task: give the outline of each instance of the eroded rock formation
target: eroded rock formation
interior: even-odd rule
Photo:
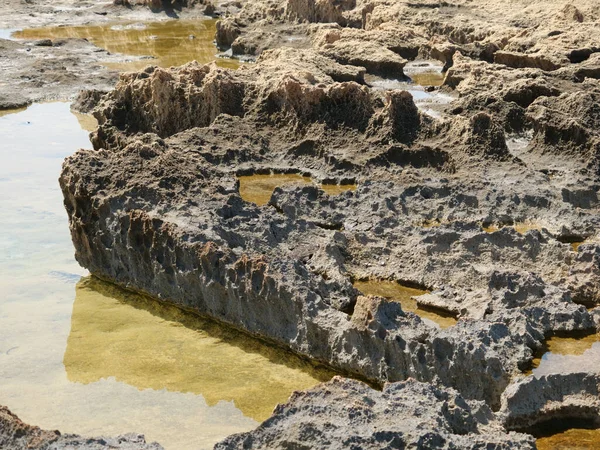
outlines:
[[[336,378],[307,392],[294,393],[287,404],[278,406],[270,419],[251,432],[231,436],[215,446],[216,450],[229,449],[318,448],[341,449],[355,448],[368,449],[395,448],[453,448],[462,450],[483,448],[506,449],[535,449],[534,440],[531,436],[515,433],[505,434],[500,423],[490,409],[482,402],[467,401],[452,390],[441,390],[430,385],[411,380],[386,385],[381,393],[358,381]]]
[[[115,90],[101,99],[95,113],[100,125],[92,138],[95,150],[81,151],[66,160],[60,180],[78,261],[96,276],[193,310],[375,384],[415,379],[432,389],[457,390],[470,406],[483,401],[493,410],[502,409],[507,427],[532,395],[532,404],[544,404],[540,383],[559,383],[558,378],[520,379],[546,337],[556,332],[595,330],[599,299],[598,241],[599,85],[596,53],[598,12],[587,3],[544,2],[543,13],[523,10],[524,1],[509,2],[518,13],[505,14],[507,6],[488,1],[469,8],[461,2],[450,3],[316,2],[246,2],[238,14],[223,19],[217,28],[217,42],[237,56],[254,57],[257,63],[232,71],[193,63],[173,69],[151,68],[122,76]],[[351,382],[340,381],[294,399],[253,435],[231,438],[224,446],[298,437],[293,430],[286,436],[278,425],[310,413],[325,391],[369,392],[376,405],[391,401],[392,387],[380,394]],[[352,282],[366,279],[394,280],[431,291],[415,300],[423,307],[434,307],[459,318],[458,324],[444,330],[386,299],[361,295]],[[277,187],[265,207],[245,200],[240,194],[238,176],[274,172],[310,175],[316,185]],[[418,92],[432,96],[428,105],[404,89],[392,89],[424,58],[438,59],[444,66],[444,83]],[[528,438],[502,436],[496,448],[528,448]],[[358,184],[357,189],[332,196],[317,183]],[[462,443],[455,430],[437,438]],[[536,424],[531,410],[523,429]],[[408,443],[421,439],[401,430]],[[339,414],[337,402],[331,401],[332,414]],[[373,446],[373,434],[360,436]],[[571,416],[579,416],[577,408],[566,408]],[[396,386],[426,386],[413,382]]]

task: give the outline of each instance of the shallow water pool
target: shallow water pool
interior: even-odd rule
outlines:
[[[406,286],[394,281],[386,280],[367,280],[363,281],[356,281],[353,286],[365,295],[370,295],[379,296],[391,300],[399,302],[404,311],[415,313],[425,321],[441,328],[447,328],[456,324],[458,320],[450,314],[444,312],[422,307],[418,305],[417,301],[413,298],[428,293],[427,291]]]
[[[106,63],[108,67],[123,71],[140,70],[149,65],[157,65],[163,67],[178,66],[194,60],[204,64],[215,60],[220,67],[239,68],[239,61],[228,58],[217,58],[218,50],[213,42],[216,29],[216,19],[206,20],[172,20],[156,22],[120,23],[86,26],[49,27],[20,30],[11,34],[13,38],[26,40],[45,39],[84,38],[112,53],[136,56],[149,56],[153,58],[119,63]]]

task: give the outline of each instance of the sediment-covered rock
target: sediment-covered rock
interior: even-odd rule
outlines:
[[[43,430],[38,427],[25,424],[6,407],[0,406],[0,448],[14,450],[106,450],[110,449],[131,450],[160,450],[164,448],[156,443],[147,443],[142,435],[129,434],[116,437],[109,437],[87,438],[70,434],[61,434],[60,432]]]
[[[340,449],[353,448],[369,449],[392,448],[435,448],[474,449],[483,448],[506,449],[535,449],[534,439],[530,436],[516,433],[506,433],[490,409],[483,403],[465,400],[454,391],[438,388],[411,380],[386,385],[381,393],[360,382],[335,377],[331,382],[323,384],[309,391],[294,393],[287,404],[278,406],[271,417],[255,430],[250,432],[231,436],[215,446],[215,449],[247,449],[258,448],[267,449],[299,447]]]

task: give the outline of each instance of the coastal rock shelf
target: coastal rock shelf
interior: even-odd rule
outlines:
[[[122,75],[116,89],[101,99],[94,113],[100,125],[92,135],[94,151],[81,151],[66,160],[60,180],[78,261],[96,276],[211,317],[346,374],[380,385],[410,378],[458,390],[467,400],[482,401],[495,411],[503,406],[503,395],[528,367],[547,335],[559,332],[591,332],[597,328],[592,314],[583,304],[595,306],[600,278],[595,262],[596,244],[586,244],[573,251],[571,236],[592,237],[599,220],[594,183],[588,175],[598,161],[568,157],[560,180],[540,170],[543,158],[532,165],[510,155],[505,140],[506,117],[489,110],[433,118],[419,110],[408,91],[371,89],[361,83],[360,59],[329,58],[323,51],[280,49],[263,51],[255,64],[234,71],[193,63],[173,69],[152,68]],[[352,280],[394,280],[423,289],[417,301],[420,308],[441,311],[459,320],[441,328],[391,299],[362,295]],[[445,76],[445,86],[457,88],[462,106],[479,94],[460,88],[475,79],[463,72],[467,57],[456,56],[457,69]],[[247,196],[246,177],[277,173],[301,183],[276,182],[254,201]],[[355,190],[332,194],[314,185],[309,179],[358,184]],[[555,152],[554,160],[561,157],[554,143],[537,135],[548,128],[535,127],[532,140],[541,153]],[[563,132],[561,146],[580,145],[582,137]],[[488,229],[482,229],[482,224],[544,224]],[[567,108],[574,101],[566,94],[553,100]],[[514,74],[503,68],[497,72],[510,83]],[[592,98],[600,90],[590,83],[585,88]],[[552,126],[561,128],[561,121],[552,119]],[[591,127],[586,145],[593,145]]]
[[[158,1],[90,6],[77,0],[64,0],[64,8],[81,8],[72,22],[86,27],[53,27],[50,41],[43,39],[44,29],[21,31],[21,42],[0,39],[0,69],[8,69],[0,94],[0,109],[14,108],[45,97],[52,85],[56,95],[73,96],[85,82],[94,90],[81,93],[73,109],[94,115],[93,150],[81,150],[66,159],[59,180],[78,262],[96,278],[198,315],[207,317],[303,361],[317,363],[344,377],[316,386],[317,371],[300,384],[310,390],[295,394],[256,430],[226,438],[217,448],[280,448],[292,446],[379,448],[384,447],[534,449],[536,435],[546,437],[557,421],[599,428],[598,363],[576,363],[599,353],[595,342],[600,323],[600,11],[593,0],[388,1],[380,0],[332,1],[264,0],[232,2]],[[134,385],[147,387],[126,364],[86,364],[87,348],[71,340],[68,348],[69,376],[90,381],[116,373]],[[50,13],[46,1],[31,0],[37,17],[15,0],[8,1],[22,25],[68,24],[66,9]],[[147,6],[183,17],[214,16],[208,21],[141,23],[134,14],[150,15]],[[260,421],[270,413],[242,392],[230,396]],[[137,54],[139,37],[156,65],[139,67],[140,58],[111,53]],[[576,352],[558,349],[567,339],[588,336]],[[117,74],[106,67],[133,60],[137,71]],[[121,46],[115,38],[125,31],[136,39]],[[166,68],[189,60],[191,54],[203,61]],[[156,336],[157,323],[151,322],[146,333]],[[191,383],[190,391],[200,391],[208,385]],[[85,20],[87,7],[99,21]],[[159,34],[158,29],[173,31],[171,38]],[[84,35],[109,52],[79,38]]]

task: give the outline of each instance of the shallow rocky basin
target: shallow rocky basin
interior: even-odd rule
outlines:
[[[172,15],[194,10],[220,17],[214,24],[216,44],[224,55],[250,62],[233,71],[204,61],[166,69],[166,62],[118,76],[106,66],[126,60],[86,41],[58,36],[74,29],[54,28],[56,43],[0,41],[0,68],[11,70],[0,90],[1,108],[18,107],[48,94],[72,96],[87,76],[92,82],[73,104],[78,113],[93,113],[91,148],[66,157],[59,180],[78,262],[95,276],[78,287],[84,293],[92,283],[102,292],[90,302],[78,302],[64,360],[69,378],[86,386],[111,376],[149,392],[161,389],[230,400],[250,417],[261,421],[270,413],[252,392],[309,389],[265,398],[281,404],[265,422],[222,440],[216,448],[371,448],[417,446],[425,448],[535,448],[572,448],[575,442],[594,442],[600,418],[596,338],[600,317],[598,252],[600,147],[600,69],[599,12],[590,1],[484,1],[477,4],[379,1],[335,2],[266,1],[186,5],[80,5],[71,0],[73,12],[105,16],[83,28],[100,47],[117,44],[115,36],[101,46],[99,38],[123,32],[139,38],[153,56],[185,58],[201,47],[213,59],[217,49],[194,43],[199,31],[174,35],[189,51],[171,55],[169,43],[130,16],[136,11]],[[212,354],[214,342],[194,342],[182,309],[257,345],[257,355],[287,354],[285,367],[223,396],[215,393],[223,379],[238,383],[236,366],[208,364],[186,356],[190,353]],[[13,16],[43,25],[49,6],[41,0],[34,8],[40,18],[27,19],[17,4]],[[185,354],[172,374],[164,364],[180,350]],[[115,292],[151,300],[114,303]],[[259,373],[277,358],[270,357],[243,373]],[[148,346],[137,350],[132,333],[147,336]],[[61,65],[47,66],[50,55],[64,55]],[[138,321],[150,311],[161,311],[145,324]],[[116,284],[123,292],[99,283],[98,278]],[[87,358],[91,347],[99,349],[98,359]],[[343,376],[310,389],[335,373]],[[173,331],[155,331],[171,320]],[[217,441],[195,437],[196,446]],[[171,334],[177,347],[162,346]],[[249,349],[241,343],[226,354]],[[123,20],[116,29],[109,13]],[[66,9],[53,9],[61,21]],[[141,358],[127,358],[127,347]]]

